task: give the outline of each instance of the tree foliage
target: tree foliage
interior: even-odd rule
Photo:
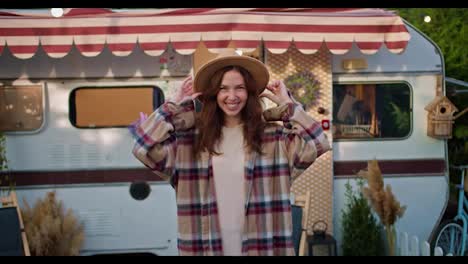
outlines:
[[[468,81],[468,52],[466,52],[466,46],[468,42],[468,8],[395,8],[400,16],[425,34],[439,46],[444,56],[446,71],[446,75],[461,80]],[[424,22],[424,16],[430,16],[431,20],[429,23]]]
[[[445,67],[445,76],[468,82],[468,53],[466,49],[468,41],[468,8],[388,8],[395,10],[404,19],[425,34],[437,44],[441,50],[444,57]],[[453,138],[448,140],[449,158],[449,163],[455,165],[468,164],[468,113],[456,119],[453,129]],[[446,93],[449,98],[457,107],[461,111],[468,107],[468,93],[451,93],[456,89],[462,90],[468,88],[451,84],[446,82]],[[451,182],[460,182],[460,171],[450,169]],[[424,16],[431,16],[431,21],[428,23],[424,22]]]

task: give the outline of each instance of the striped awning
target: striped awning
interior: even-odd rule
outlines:
[[[24,13],[0,12],[0,53],[5,52],[6,46],[15,57],[26,59],[31,57],[42,48],[52,58],[60,58],[68,54],[74,47],[85,56],[95,56],[101,53],[106,46],[115,56],[128,56],[138,46],[146,53],[153,56],[162,55],[169,41],[175,50],[181,54],[192,54],[202,41],[211,52],[216,52],[233,42],[236,47],[248,52],[258,47],[261,41],[271,53],[284,53],[292,43],[304,54],[313,54],[324,44],[332,54],[344,54],[351,48],[354,42],[364,54],[374,54],[384,45],[392,53],[402,53],[411,37],[401,18],[393,12],[381,9],[294,8],[209,8],[163,9],[146,9],[119,11],[97,8],[77,8],[65,10],[65,15],[59,18],[52,17],[49,13]]]

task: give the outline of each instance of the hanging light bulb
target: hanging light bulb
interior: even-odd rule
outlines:
[[[51,13],[53,17],[62,17],[64,13],[64,12],[63,8],[51,8]]]

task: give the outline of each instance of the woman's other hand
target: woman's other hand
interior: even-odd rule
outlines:
[[[288,90],[283,81],[279,80],[276,80],[267,85],[266,89],[270,91],[272,93],[269,93],[265,91],[259,96],[261,97],[266,97],[278,105],[282,105],[288,103],[293,102],[290,96],[289,95]]]

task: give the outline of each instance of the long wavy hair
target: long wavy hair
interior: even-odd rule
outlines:
[[[224,113],[217,103],[217,95],[220,89],[221,83],[225,73],[232,70],[239,72],[243,77],[246,87],[248,96],[247,101],[244,107],[241,111],[241,121],[243,124],[243,130],[244,142],[249,151],[254,151],[260,154],[262,148],[261,139],[265,126],[265,122],[262,118],[263,109],[259,97],[259,93],[254,79],[248,71],[241,67],[235,66],[228,66],[215,72],[203,93],[199,98],[203,105],[196,118],[196,125],[199,131],[195,139],[194,150],[194,154],[197,159],[202,151],[207,151],[212,155],[221,155],[215,151],[215,147],[221,139],[222,135],[222,128],[224,124]]]

